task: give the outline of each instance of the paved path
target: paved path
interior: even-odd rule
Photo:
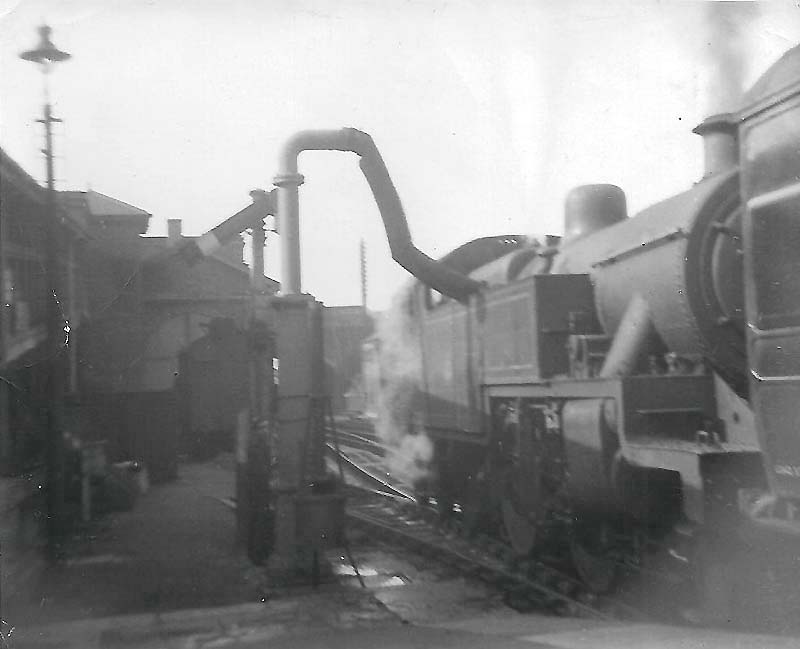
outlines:
[[[132,511],[115,513],[98,522],[93,531],[94,538],[81,540],[70,554],[72,558],[63,566],[48,569],[30,601],[7,603],[4,618],[14,625],[38,625],[75,619],[215,606],[260,601],[258,572],[234,550],[235,526],[234,512],[219,500],[234,494],[234,475],[232,461],[224,456],[220,460],[181,466],[178,481],[153,487],[139,499]]]

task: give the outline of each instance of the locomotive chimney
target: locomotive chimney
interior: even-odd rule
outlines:
[[[693,133],[700,135],[704,142],[704,179],[736,167],[738,163],[738,145],[737,126],[733,116],[729,112],[710,116],[693,129]]]
[[[567,195],[565,205],[564,242],[573,241],[597,230],[607,227],[625,219],[627,215],[626,196],[622,189],[613,184],[591,184],[574,187]]]
[[[171,245],[175,245],[182,237],[182,223],[181,219],[168,219],[167,223],[168,229],[168,240]]]

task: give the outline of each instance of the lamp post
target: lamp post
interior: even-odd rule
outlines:
[[[64,352],[69,341],[67,335],[67,323],[59,300],[63,294],[60,289],[60,274],[58,269],[60,224],[56,207],[54,180],[52,134],[52,124],[61,120],[53,117],[49,94],[48,77],[53,64],[67,60],[71,55],[56,48],[50,39],[51,27],[44,25],[38,28],[40,39],[37,48],[21,53],[19,58],[39,64],[44,76],[44,95],[43,118],[38,121],[44,124],[45,130],[46,192],[45,215],[45,260],[47,287],[46,329],[47,385],[46,465],[47,539],[48,558],[53,562],[58,559],[63,531],[64,477],[63,472],[64,370],[63,364]]]

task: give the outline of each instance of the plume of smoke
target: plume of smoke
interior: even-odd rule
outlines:
[[[707,2],[703,8],[702,18],[704,27],[702,59],[701,89],[704,109],[707,114],[735,111],[739,108],[749,69],[750,59],[749,55],[748,28],[757,16],[759,11],[756,3],[742,2]]]
[[[416,485],[430,476],[430,463],[433,456],[433,445],[426,432],[422,430],[414,434],[410,434],[403,436],[394,451],[388,455],[387,468],[389,474],[407,484]]]
[[[425,430],[420,399],[420,389],[422,373],[422,359],[414,322],[408,311],[408,293],[403,291],[394,301],[391,308],[380,319],[377,327],[378,353],[373,357],[378,366],[377,371],[365,373],[373,384],[377,381],[378,385],[368,385],[368,393],[375,396],[371,400],[376,416],[376,433],[392,450],[386,457],[387,469],[394,477],[412,485],[427,477],[433,453],[433,445]]]

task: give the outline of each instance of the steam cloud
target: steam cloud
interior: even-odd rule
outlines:
[[[426,432],[419,397],[422,373],[421,353],[415,335],[415,325],[406,308],[407,293],[401,292],[388,312],[379,320],[377,330],[379,348],[377,355],[378,371],[372,373],[370,382],[378,385],[368,385],[368,392],[375,397],[370,405],[376,413],[376,433],[392,450],[386,457],[387,469],[392,476],[412,485],[428,476],[433,452],[433,445]]]
[[[749,46],[746,35],[748,26],[757,16],[759,11],[755,3],[743,2],[707,2],[703,8],[703,23],[705,32],[703,42],[703,77],[701,85],[706,115],[737,110],[740,105],[748,72]]]

